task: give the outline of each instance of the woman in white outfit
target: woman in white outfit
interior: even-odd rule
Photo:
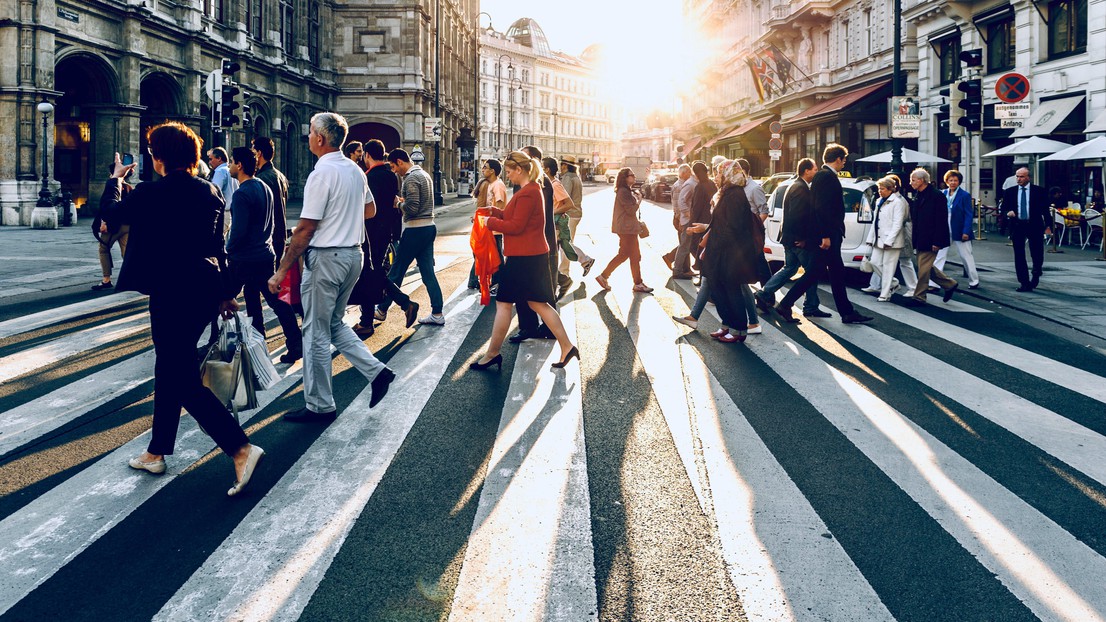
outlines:
[[[898,287],[897,279],[893,279],[900,255],[905,245],[905,224],[908,209],[905,200],[897,193],[895,180],[889,177],[883,177],[877,183],[880,198],[877,202],[875,221],[868,234],[866,244],[871,247],[870,261],[873,267],[873,272],[880,278],[881,286],[879,301],[886,302]]]

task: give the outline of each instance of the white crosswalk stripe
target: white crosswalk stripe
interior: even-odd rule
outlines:
[[[854,303],[879,315],[873,326],[847,326],[836,320],[780,328],[763,321],[764,333],[732,347],[705,341],[667,319],[696,289],[685,280],[650,297],[632,294],[619,273],[613,292],[563,302],[560,313],[573,340],[581,326],[600,324],[596,306],[603,303],[629,338],[676,450],[672,462],[685,474],[697,501],[683,511],[707,518],[715,536],[712,545],[749,620],[888,620],[915,617],[855,556],[857,551],[810,497],[811,482],[773,452],[778,448],[752,419],[751,403],[711,361],[721,352],[726,361],[756,360],[765,381],[786,389],[819,417],[943,534],[1034,616],[1049,620],[1106,620],[1106,563],[1101,542],[1083,540],[1051,500],[1032,499],[1004,485],[995,465],[978,463],[886,394],[887,374],[908,377],[934,399],[918,398],[923,406],[944,408],[953,419],[971,418],[1045,454],[1088,500],[1100,504],[1106,484],[1106,437],[1091,416],[1075,417],[1016,384],[1000,386],[948,357],[944,344],[960,346],[969,356],[1000,363],[1027,380],[1077,388],[1084,401],[1106,403],[1104,378],[1029,349],[926,314],[852,295]],[[358,523],[377,519],[365,511],[404,449],[411,451],[411,431],[433,400],[449,400],[449,390],[478,354],[461,347],[477,327],[492,323],[475,294],[461,286],[446,303],[447,325],[421,329],[397,347],[388,364],[399,376],[382,405],[369,411],[370,387],[366,387],[253,504],[234,528],[210,543],[210,554],[170,587],[155,620],[287,620],[300,618],[329,579],[332,565]],[[436,585],[431,598],[451,620],[602,620],[605,592],[602,543],[595,539],[594,472],[588,456],[587,391],[603,392],[602,365],[595,376],[575,361],[565,371],[549,371],[559,351],[554,342],[531,341],[517,347],[504,402],[484,405],[498,420],[485,464],[455,504],[475,508],[464,546],[455,552],[455,580]],[[141,515],[155,495],[172,494],[215,446],[186,416],[167,475],[157,478],[125,468],[126,460],[145,448],[148,431],[53,480],[31,476],[32,500],[12,506],[0,522],[0,615],[17,606],[132,515]],[[42,395],[2,397],[9,404],[0,419],[0,473],[12,473],[40,457],[33,443],[54,437],[86,416],[126,396],[131,404],[149,397],[136,389],[152,380],[152,352],[138,350]],[[142,332],[149,323],[144,310],[50,335],[62,322],[131,305],[141,297],[116,296],[0,323],[0,340],[41,332],[23,348],[16,339],[0,361],[0,379],[11,380]],[[246,415],[254,431],[281,424],[274,403],[302,382],[297,363],[273,389],[260,393],[261,408]],[[933,336],[923,343],[904,337],[898,322]],[[973,305],[961,303],[956,318],[981,315]],[[451,255],[438,270],[468,261]],[[710,305],[704,323],[718,320]],[[922,546],[904,533],[905,546]],[[589,365],[587,343],[579,343]]]

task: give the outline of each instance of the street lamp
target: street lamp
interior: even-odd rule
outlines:
[[[437,0],[435,18],[435,90],[434,105],[435,115],[441,124],[440,87],[440,62],[441,42],[440,37],[442,0]],[[444,197],[442,193],[441,143],[445,133],[443,127],[442,135],[437,137],[434,148],[434,167],[433,172],[434,194],[434,205],[444,205]]]
[[[901,32],[902,10],[902,0],[893,0],[894,17],[893,15],[894,31],[893,40],[894,44],[893,53],[892,97],[893,101],[904,94],[901,61],[901,51],[902,41]],[[902,146],[902,139],[892,137],[891,174],[903,175]]]
[[[513,71],[513,58],[508,54],[504,53],[499,55],[496,66],[497,82],[497,89],[496,94],[497,104],[496,109],[497,115],[495,124],[496,140],[496,151],[498,156],[502,146],[501,115],[502,85],[502,71],[501,67],[503,58],[509,59],[508,70]]]
[[[522,84],[521,78],[511,77],[509,85],[510,89],[510,97],[509,128],[508,141],[512,146],[514,143],[514,108],[516,87],[514,85],[517,80],[518,84],[517,90],[521,92]]]
[[[48,186],[47,153],[48,138],[47,134],[48,130],[48,116],[54,112],[54,106],[47,101],[42,101],[37,105],[37,109],[42,115],[42,130],[43,134],[42,145],[42,185],[36,207],[53,207],[53,203],[50,191]]]

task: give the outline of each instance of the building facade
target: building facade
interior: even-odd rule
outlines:
[[[504,34],[489,28],[480,35],[480,80],[479,103],[482,124],[479,139],[480,159],[505,156],[509,150],[532,144],[540,148],[545,154],[576,157],[585,176],[596,162],[616,160],[621,157],[617,129],[616,110],[607,97],[593,68],[602,49],[593,45],[579,58],[553,50],[540,26],[530,18],[518,19]]]
[[[937,174],[955,166],[964,172],[974,195],[992,205],[1005,178],[1012,174],[1013,158],[980,158],[984,154],[1025,137],[1038,135],[1074,144],[1106,127],[1106,0],[991,0],[971,3],[942,0],[902,0],[902,40],[894,40],[894,1],[848,0],[844,2],[767,0],[748,1],[684,0],[685,15],[698,28],[704,43],[704,72],[697,87],[683,99],[676,137],[693,156],[747,157],[757,175],[792,170],[800,157],[819,157],[824,144],[838,142],[849,148],[852,174],[879,174],[887,165],[861,163],[856,160],[892,149],[888,120],[894,46],[899,44],[905,94],[919,101],[923,120],[919,138],[903,139],[904,145],[952,161],[938,165],[926,164]],[[982,49],[985,64],[980,71],[985,108],[983,132],[969,136],[957,136],[949,130],[941,91],[967,72],[958,55],[968,49]],[[1021,130],[1002,129],[993,111],[998,101],[995,86],[1000,77],[1014,71],[1029,78],[1032,115]],[[1102,186],[1101,162],[1041,164],[1038,182],[1070,188],[1075,201]],[[780,159],[769,158],[770,122],[781,122]]]

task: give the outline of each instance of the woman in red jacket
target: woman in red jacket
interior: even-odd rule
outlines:
[[[496,304],[496,314],[489,346],[483,357],[469,366],[473,369],[486,369],[493,365],[501,370],[502,358],[500,349],[509,329],[513,304],[526,302],[556,337],[561,351],[560,363],[553,363],[552,368],[562,368],[574,358],[579,359],[579,352],[569,339],[557,311],[552,305],[555,301],[549,270],[548,259],[549,248],[545,238],[545,218],[542,192],[538,182],[541,171],[541,163],[522,152],[512,152],[504,162],[504,170],[510,183],[519,187],[504,209],[489,207],[478,209],[478,217],[487,219],[487,228],[503,234],[503,253],[506,259],[499,271],[499,287]]]
[[[611,290],[608,280],[613,272],[625,261],[629,260],[631,273],[634,283],[633,292],[649,293],[654,290],[643,283],[640,267],[639,228],[638,211],[642,196],[632,188],[636,177],[628,166],[618,172],[615,183],[615,200],[612,224],[612,232],[618,235],[619,241],[618,253],[595,279],[604,290]]]

